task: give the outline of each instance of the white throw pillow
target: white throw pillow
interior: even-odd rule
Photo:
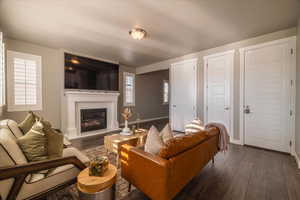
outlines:
[[[190,123],[185,126],[185,134],[192,134],[196,133],[205,129],[204,126],[203,122],[199,119],[196,119],[194,120]]]
[[[151,127],[147,135],[147,137],[145,145],[145,152],[147,152],[153,154],[158,154],[160,150],[164,145],[162,138],[159,132],[155,126],[151,126]]]
[[[168,140],[173,138],[173,136],[174,138],[173,133],[169,124],[167,124],[160,133],[160,135],[164,143],[166,143]]]

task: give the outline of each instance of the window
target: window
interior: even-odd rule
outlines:
[[[4,49],[5,51],[4,46],[3,39],[3,35],[0,31],[0,107],[4,105],[5,105],[5,68],[4,53]]]
[[[7,70],[8,88],[8,111],[19,111],[38,110],[42,110],[42,97],[41,74],[41,57],[39,56],[28,54],[11,51],[7,51],[7,62],[8,66]]]
[[[168,104],[169,102],[169,81],[168,80],[164,80],[163,83],[163,102],[164,104]]]
[[[124,72],[124,102],[124,106],[135,106],[135,74],[126,72]]]

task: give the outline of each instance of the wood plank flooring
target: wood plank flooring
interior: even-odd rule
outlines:
[[[300,172],[293,157],[286,154],[245,146],[234,145],[230,145],[230,150],[226,153],[218,153],[215,159],[215,164],[210,163],[188,184],[185,187],[174,199],[177,200],[300,200]],[[148,199],[142,192],[135,190],[126,196],[123,200],[146,200]]]

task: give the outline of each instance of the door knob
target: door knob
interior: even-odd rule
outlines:
[[[176,106],[177,105],[173,105],[174,109]]]
[[[224,110],[230,110],[230,107],[225,107]]]

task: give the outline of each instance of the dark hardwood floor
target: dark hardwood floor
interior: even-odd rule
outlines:
[[[229,151],[225,153],[217,153],[214,164],[210,163],[195,177],[194,177],[174,199],[177,200],[300,200],[300,172],[293,157],[289,155],[277,152],[270,151],[247,146],[230,145]],[[71,144],[82,150],[103,145],[103,135],[101,136],[96,136],[83,139],[73,140]],[[134,190],[121,200],[149,200],[141,191]],[[159,121],[140,124],[142,128],[148,128],[153,124],[161,130],[168,122],[168,120]]]
[[[293,157],[286,154],[245,146],[234,145],[230,145],[230,150],[224,154],[225,153],[218,153],[213,164],[211,162],[193,179],[185,187],[175,198],[175,200],[300,200],[300,172]],[[149,199],[139,191],[134,190],[122,200],[138,200]]]

